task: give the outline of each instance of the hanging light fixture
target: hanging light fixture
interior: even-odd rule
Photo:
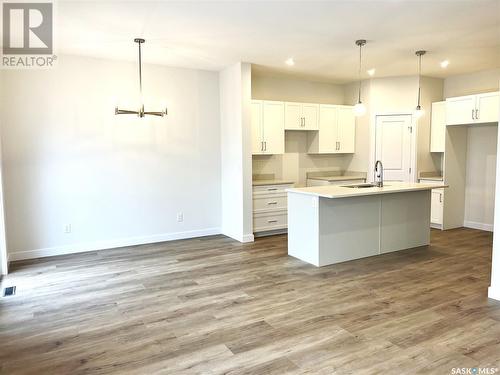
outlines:
[[[419,118],[424,114],[424,110],[422,108],[420,103],[421,89],[421,64],[422,56],[427,52],[424,50],[419,50],[414,53],[418,56],[418,92],[417,105],[415,111],[415,115],[418,119]]]
[[[138,115],[138,117],[142,118],[148,115],[163,117],[167,114],[167,109],[160,111],[145,111],[144,106],[142,92],[142,71],[141,48],[141,44],[145,43],[145,39],[139,38],[135,38],[133,42],[138,43],[138,56],[139,78],[139,87],[141,102],[139,106],[138,110],[134,111],[135,110],[125,110],[115,107],[115,115],[124,114],[134,114]]]
[[[355,116],[361,116],[365,114],[366,113],[366,109],[365,105],[361,102],[361,80],[362,58],[362,47],[366,44],[366,40],[362,39],[358,40],[356,40],[355,43],[359,48],[359,62],[358,79],[359,83],[358,92],[358,101],[355,105],[354,108],[354,112]]]

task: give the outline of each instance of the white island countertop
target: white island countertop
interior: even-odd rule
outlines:
[[[346,185],[333,185],[297,188],[292,188],[285,190],[288,192],[316,196],[326,198],[341,198],[373,195],[410,192],[415,191],[430,190],[438,188],[444,188],[448,185],[440,184],[408,183],[387,181],[389,182],[384,182],[384,187],[353,188]]]

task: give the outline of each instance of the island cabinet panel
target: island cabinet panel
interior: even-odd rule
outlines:
[[[309,196],[301,194],[288,193],[288,209],[295,214],[288,217],[288,254],[292,256],[319,267],[319,254],[318,250],[319,246],[319,197],[315,196]]]
[[[408,193],[388,194],[382,196],[380,232],[380,253],[384,253],[422,246],[429,244],[430,240],[430,233],[429,229],[430,225],[431,197],[431,190]]]
[[[320,266],[371,256],[379,254],[379,225],[380,201],[369,196],[365,197],[360,197],[341,199],[336,199],[320,198],[319,221],[319,260]],[[344,251],[340,249],[349,249],[349,251]]]
[[[288,189],[288,254],[316,266],[322,266],[426,245],[430,244],[430,214],[431,186],[420,187],[416,184],[400,184],[403,191],[377,190],[366,191],[348,190],[348,188],[331,188],[331,198],[327,193],[327,187]],[[321,192],[327,196],[321,196]]]

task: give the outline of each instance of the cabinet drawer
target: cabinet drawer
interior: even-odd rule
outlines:
[[[254,232],[267,231],[271,230],[287,228],[287,211],[276,211],[278,212],[259,213],[255,213],[253,218],[253,222]]]
[[[291,188],[294,186],[291,184],[280,184],[278,185],[267,185],[255,186],[253,187],[253,191],[254,195],[269,194],[282,194],[286,195],[286,189]]]
[[[287,199],[286,195],[276,195],[278,196],[273,195],[265,194],[267,195],[258,196],[253,199],[253,212],[265,211],[276,210],[278,209],[283,210],[287,210]]]

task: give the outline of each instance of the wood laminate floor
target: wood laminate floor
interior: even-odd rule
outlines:
[[[500,303],[487,299],[490,271],[492,237],[491,233],[468,229],[432,232],[432,246],[318,268],[287,256],[285,235],[257,239],[255,243],[243,245],[222,236],[116,249],[13,263],[9,276],[2,281],[3,286],[17,285],[17,296],[0,299],[0,372],[7,374],[74,374],[97,373],[142,374],[162,373],[249,374],[401,374],[422,373],[450,374],[455,367],[500,367]]]

